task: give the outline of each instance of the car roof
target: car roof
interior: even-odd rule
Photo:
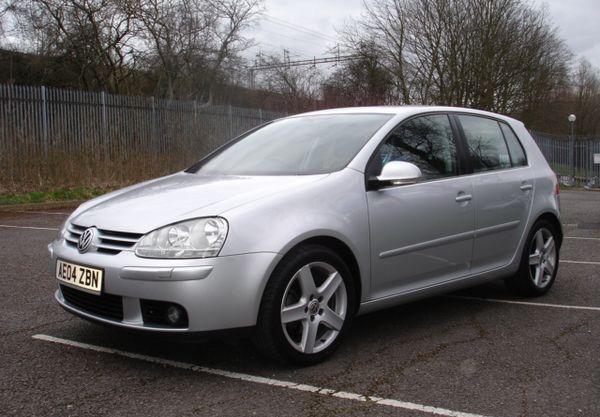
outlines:
[[[387,114],[406,117],[422,113],[437,112],[453,112],[474,114],[502,119],[514,123],[523,123],[510,117],[499,114],[481,110],[460,107],[440,106],[419,106],[407,105],[405,106],[375,106],[353,107],[337,108],[315,111],[294,115],[289,117],[294,117],[312,115],[341,114]]]

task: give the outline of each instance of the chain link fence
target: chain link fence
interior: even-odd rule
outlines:
[[[537,132],[531,132],[534,139],[552,168],[559,176],[564,184],[569,185],[577,185],[592,188],[596,188],[600,187],[600,163],[595,163],[594,154],[597,162],[600,157],[600,138],[587,137],[581,138],[576,138],[573,148],[570,136],[553,135]]]
[[[229,139],[259,124],[283,116],[282,113],[220,105],[209,105],[193,101],[180,101],[156,99],[152,97],[134,97],[41,87],[29,87],[0,84],[0,192],[52,189],[58,187],[87,187],[126,184],[184,169]]]

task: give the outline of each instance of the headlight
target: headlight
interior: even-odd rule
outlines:
[[[213,218],[204,218],[186,221],[164,227],[156,230],[145,235],[137,245],[135,251],[136,255],[141,257],[164,258],[204,258],[217,256],[227,236],[228,226],[226,219],[215,217]]]

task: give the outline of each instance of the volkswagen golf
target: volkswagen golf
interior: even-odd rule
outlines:
[[[57,282],[56,300],[64,309],[86,319],[127,329],[167,334],[208,332],[230,329],[248,329],[257,348],[271,357],[298,364],[313,364],[332,354],[350,328],[352,317],[402,303],[502,278],[509,289],[523,296],[541,296],[551,288],[557,274],[562,233],[559,218],[559,190],[556,177],[521,121],[500,115],[463,108],[406,106],[337,109],[300,114],[266,123],[228,142],[186,170],[109,193],[85,203],[72,213],[48,248],[51,256],[51,271]]]

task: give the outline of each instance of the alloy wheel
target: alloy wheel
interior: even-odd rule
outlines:
[[[348,297],[343,278],[333,266],[324,262],[312,262],[299,269],[292,277],[287,286],[283,295],[280,312],[281,323],[286,339],[293,348],[300,352],[308,354],[317,353],[325,349],[332,344],[339,334],[344,324],[348,307]]]
[[[543,288],[552,280],[557,261],[557,253],[555,241],[552,233],[548,229],[541,227],[535,234],[532,240],[529,258],[530,277],[536,287]]]

